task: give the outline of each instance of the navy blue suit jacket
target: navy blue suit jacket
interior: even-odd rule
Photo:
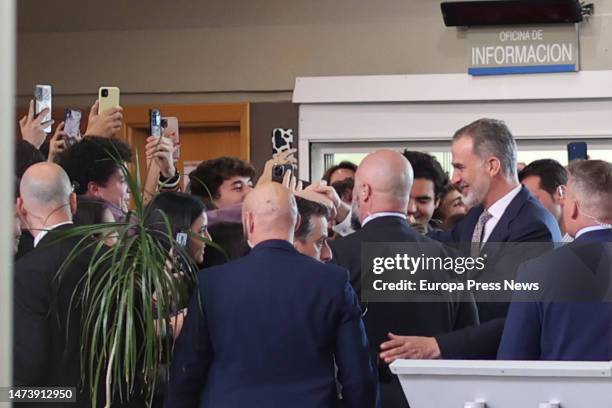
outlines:
[[[509,311],[498,354],[498,359],[543,360],[612,361],[612,305],[607,302],[598,302],[606,297],[605,291],[609,289],[611,265],[610,245],[601,243],[612,243],[612,230],[600,230],[586,233],[567,245],[545,255],[524,264],[519,271],[519,280],[523,282],[538,282],[547,292],[543,301],[529,302],[513,302]],[[569,300],[561,303],[555,300]]]
[[[552,243],[561,241],[561,233],[557,222],[549,211],[545,209],[537,199],[530,194],[526,187],[522,186],[519,192],[510,203],[499,221],[494,228],[482,250],[488,257],[486,269],[488,273],[502,273],[513,276],[523,260],[541,255],[542,246],[534,246],[531,254],[525,251],[525,246],[520,247],[520,256],[509,248],[502,249],[493,243],[510,242],[545,242]],[[467,328],[462,330],[436,336],[443,358],[495,358],[499,344],[509,304],[504,302],[477,302],[480,326]],[[450,231],[435,231],[430,237],[445,243],[470,244],[479,217],[485,209],[481,204],[472,208],[463,220]]]
[[[375,370],[369,357],[367,340],[357,297],[349,283],[347,271],[337,266],[323,264],[299,253],[287,241],[271,240],[258,244],[247,256],[223,265],[203,270],[199,275],[198,289],[190,304],[187,318],[175,348],[171,368],[166,407],[337,407],[376,407],[378,403],[378,388]],[[343,406],[338,401],[334,371],[334,359],[338,369],[338,379],[343,387]]]

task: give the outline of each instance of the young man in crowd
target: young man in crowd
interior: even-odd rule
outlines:
[[[348,161],[342,161],[342,162],[327,169],[323,175],[322,180],[325,180],[330,186],[336,182],[344,180],[348,178],[354,179],[357,169],[357,165]]]
[[[563,223],[562,216],[563,192],[567,183],[567,171],[560,163],[552,159],[541,159],[532,162],[523,169],[519,174],[519,180],[544,207],[552,214],[559,224],[562,234],[566,233]]]
[[[440,228],[439,222],[432,219],[435,211],[438,207],[440,203],[440,198],[444,187],[448,182],[448,177],[437,160],[432,156],[426,153],[405,150],[403,154],[408,160],[412,166],[414,173],[414,179],[410,194],[410,198],[408,208],[408,215],[411,225],[418,231],[424,234],[428,233],[432,229]]]
[[[198,196],[203,200],[209,210],[216,209],[222,209],[242,203],[247,194],[252,190],[255,171],[251,165],[239,159],[231,157],[220,157],[215,159],[203,161],[189,174],[191,194]]]
[[[84,195],[101,199],[110,204],[110,208],[117,222],[124,219],[130,194],[125,176],[121,167],[132,161],[132,152],[129,146],[121,140],[94,136],[90,136],[77,143],[60,155],[59,162],[75,185],[75,192],[79,195]]]
[[[331,250],[328,243],[328,221],[330,213],[327,207],[320,203],[299,197],[296,198],[298,213],[300,217],[294,238],[294,246],[299,252],[322,262],[330,262],[332,258]]]
[[[449,182],[443,189],[440,199],[440,203],[434,214],[434,219],[440,220],[442,230],[450,230],[460,221],[465,217],[469,209],[464,202],[464,198],[459,187]]]

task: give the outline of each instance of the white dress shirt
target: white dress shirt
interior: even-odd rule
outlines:
[[[580,229],[576,234],[575,239],[576,239],[580,236],[589,232],[601,230],[605,230],[612,229],[610,226],[606,225],[594,225],[596,226],[591,226]]]
[[[35,237],[33,242],[33,246],[36,247],[40,241],[44,238],[48,232],[58,227],[63,225],[72,224],[72,221],[67,221],[61,223],[50,226],[45,229],[40,231]]]
[[[510,204],[513,199],[518,195],[521,190],[522,186],[520,183],[518,186],[513,189],[490,206],[487,210],[492,216],[487,222],[484,227],[482,243],[487,242],[492,232]]]

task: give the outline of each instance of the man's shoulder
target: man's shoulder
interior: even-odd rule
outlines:
[[[532,197],[529,197],[520,209],[510,225],[510,231],[516,233],[539,233],[550,236],[550,241],[557,242],[561,240],[561,233],[557,222],[551,213]]]
[[[296,251],[286,253],[281,257],[270,255],[263,253],[252,252],[247,255],[224,264],[202,269],[198,275],[200,279],[208,280],[220,278],[224,276],[229,276],[235,273],[249,275],[253,267],[262,264],[262,259],[267,267],[276,265],[289,268],[294,271],[304,270],[314,277],[317,274],[324,274],[330,277],[336,276],[341,278],[347,275],[346,269],[330,263],[323,263]],[[253,275],[254,280],[258,278]]]

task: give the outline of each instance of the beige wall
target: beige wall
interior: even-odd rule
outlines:
[[[108,0],[85,9],[82,2],[63,0],[56,2],[21,0],[18,45],[18,91],[21,103],[31,95],[33,83],[53,83],[56,103],[89,103],[99,85],[118,85],[122,88],[123,104],[212,102],[253,100],[258,101],[289,99],[295,76],[440,73],[465,72],[467,63],[466,43],[461,30],[444,27],[437,0],[382,0],[377,2],[348,0],[296,2],[265,0],[250,2],[235,0],[130,1]],[[598,0],[596,4],[596,17],[582,27],[581,40],[582,70],[612,69],[612,1]],[[50,14],[59,7],[62,11],[59,17]]]

